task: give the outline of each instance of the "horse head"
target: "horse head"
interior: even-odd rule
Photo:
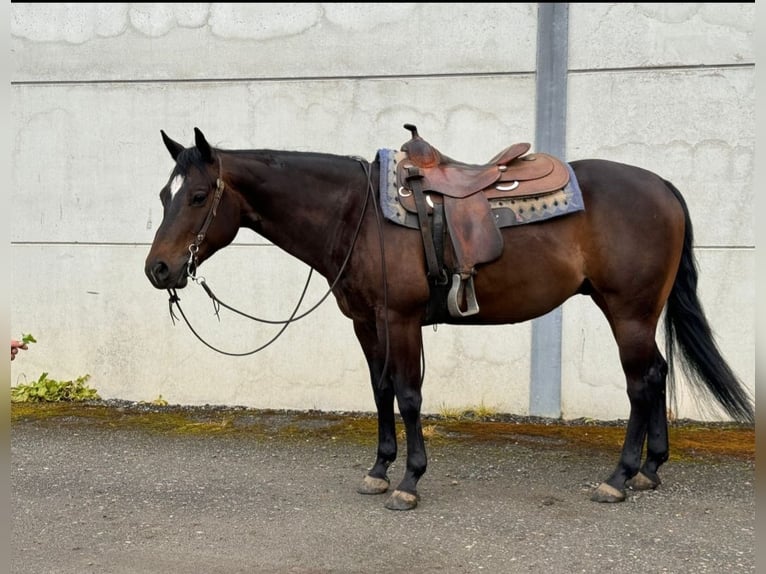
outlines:
[[[176,164],[160,194],[163,210],[163,219],[156,233],[145,263],[145,272],[151,283],[158,289],[182,288],[199,265],[214,253],[232,242],[238,232],[239,212],[238,202],[231,191],[226,189],[223,179],[221,154],[208,143],[200,130],[195,128],[195,146],[188,148],[174,141],[161,129],[161,134],[165,145]]]

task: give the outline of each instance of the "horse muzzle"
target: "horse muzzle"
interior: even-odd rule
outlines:
[[[176,270],[171,269],[166,262],[159,260],[152,262],[147,262],[145,268],[145,272],[149,280],[154,287],[161,290],[175,288],[181,288],[185,287],[188,281],[187,267],[186,262]]]

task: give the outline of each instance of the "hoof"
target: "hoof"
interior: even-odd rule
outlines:
[[[624,501],[626,497],[624,491],[619,490],[605,483],[601,483],[591,496],[591,501],[609,503],[620,502]]]
[[[385,503],[385,507],[390,510],[410,510],[415,508],[418,503],[418,495],[413,494],[398,490],[395,490]]]
[[[357,488],[357,492],[361,494],[380,494],[387,491],[390,483],[389,480],[380,478],[373,477],[369,475],[365,475],[362,484]]]
[[[657,488],[661,482],[658,476],[651,477],[639,471],[635,476],[627,481],[626,485],[633,490],[639,491],[652,490]]]

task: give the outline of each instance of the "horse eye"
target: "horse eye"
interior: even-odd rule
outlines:
[[[192,206],[197,206],[204,205],[207,197],[207,193],[203,192],[197,192],[192,195],[191,202]]]

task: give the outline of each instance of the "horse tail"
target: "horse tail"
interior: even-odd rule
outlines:
[[[682,254],[676,278],[666,304],[665,313],[665,331],[666,359],[668,363],[669,387],[673,391],[674,379],[673,374],[676,351],[682,370],[693,387],[709,393],[736,422],[754,423],[754,408],[752,400],[748,392],[729,366],[719,350],[697,294],[698,273],[696,260],[693,251],[693,230],[688,207],[680,192],[671,182],[665,182],[682,206],[685,220],[685,234]]]

